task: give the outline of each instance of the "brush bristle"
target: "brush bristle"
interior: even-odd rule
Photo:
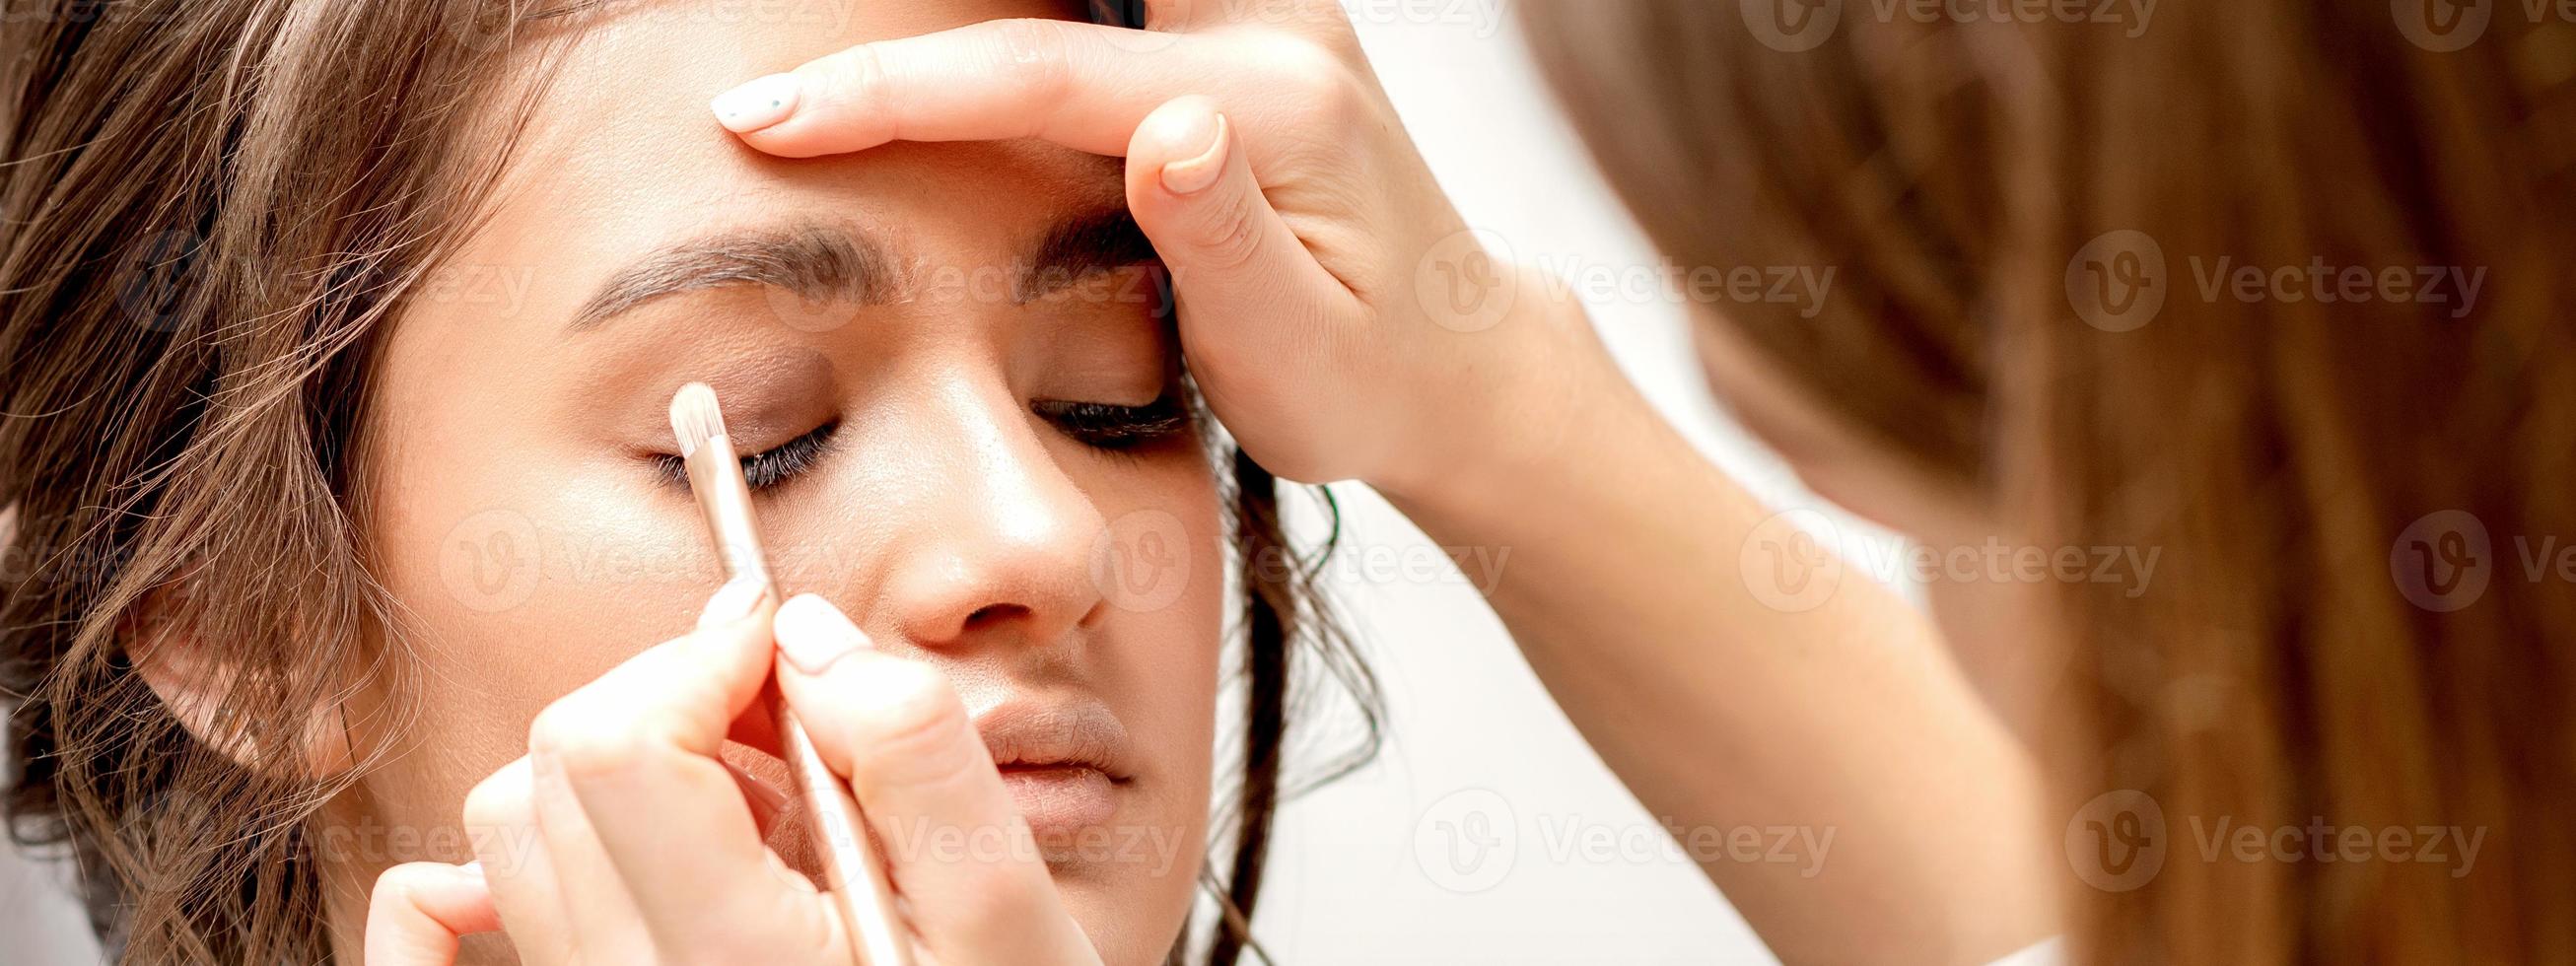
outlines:
[[[682,387],[675,395],[670,406],[671,423],[684,460],[712,440],[727,434],[718,398],[712,388],[703,383],[692,382]]]

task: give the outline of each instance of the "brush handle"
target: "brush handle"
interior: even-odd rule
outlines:
[[[780,755],[791,771],[808,816],[813,846],[822,863],[829,896],[833,897],[859,966],[913,966],[909,937],[894,906],[892,888],[852,793],[824,762],[773,682],[763,692],[780,745]],[[686,472],[727,579],[755,578],[767,586],[771,601],[783,600],[772,578],[753,517],[750,493],[730,441],[716,419],[718,430],[683,457]]]
[[[852,794],[820,757],[804,727],[773,689],[768,695],[783,757],[792,771],[809,814],[809,825],[817,853],[821,856],[829,893],[834,899],[861,966],[912,966],[909,941],[894,907],[892,889]]]

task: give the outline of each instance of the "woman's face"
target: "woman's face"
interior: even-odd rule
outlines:
[[[542,96],[490,217],[391,332],[375,362],[361,483],[372,566],[407,610],[421,712],[391,762],[332,812],[337,823],[428,831],[417,853],[354,863],[353,876],[395,859],[472,857],[442,840],[472,785],[524,752],[529,721],[547,704],[649,646],[684,632],[721,579],[691,498],[674,472],[667,403],[683,383],[705,380],[719,392],[737,449],[750,456],[759,517],[783,590],[829,597],[892,652],[936,663],[952,676],[1039,837],[1068,904],[1111,963],[1158,962],[1184,922],[1205,837],[1224,571],[1213,470],[1179,405],[1176,351],[1143,241],[1125,218],[1117,163],[1031,143],[894,146],[856,156],[790,162],[746,150],[716,125],[705,104],[730,85],[860,42],[999,17],[1058,14],[1038,2],[811,3],[659,4],[621,15],[583,39]],[[784,786],[776,760],[737,746],[729,757]],[[792,853],[801,835],[790,827],[771,840]]]

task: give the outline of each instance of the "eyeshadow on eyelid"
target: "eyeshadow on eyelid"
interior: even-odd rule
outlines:
[[[570,390],[576,413],[585,409],[615,414],[613,427],[637,444],[660,444],[670,436],[668,410],[671,395],[688,382],[705,382],[717,391],[731,435],[759,444],[775,443],[812,428],[837,409],[835,369],[828,357],[812,346],[783,346],[749,349],[728,345],[692,346],[687,339],[668,338],[657,351],[615,350],[626,358],[594,362],[578,359],[582,349],[570,350],[571,365],[585,369]]]

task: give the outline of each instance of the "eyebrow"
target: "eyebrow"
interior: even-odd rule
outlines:
[[[733,231],[691,239],[653,252],[615,273],[575,314],[569,330],[579,332],[596,329],[612,317],[659,298],[683,292],[747,284],[777,287],[809,300],[842,300],[871,305],[893,301],[902,287],[893,261],[883,246],[863,234],[826,228],[813,223],[774,228]]]
[[[656,299],[685,292],[741,285],[764,285],[784,290],[810,301],[840,301],[860,305],[883,305],[910,298],[912,281],[887,246],[864,231],[801,223],[778,227],[730,231],[694,238],[651,252],[611,276],[574,314],[568,332],[592,331],[616,316]],[[1053,224],[1012,268],[1011,296],[1015,304],[1027,304],[1087,279],[1129,266],[1159,264],[1158,254],[1123,204],[1083,212]]]
[[[1093,277],[1131,266],[1160,264],[1158,253],[1124,204],[1090,211],[1054,224],[1033,248],[1030,258],[1022,263],[1014,288],[1015,302],[1025,304]]]

